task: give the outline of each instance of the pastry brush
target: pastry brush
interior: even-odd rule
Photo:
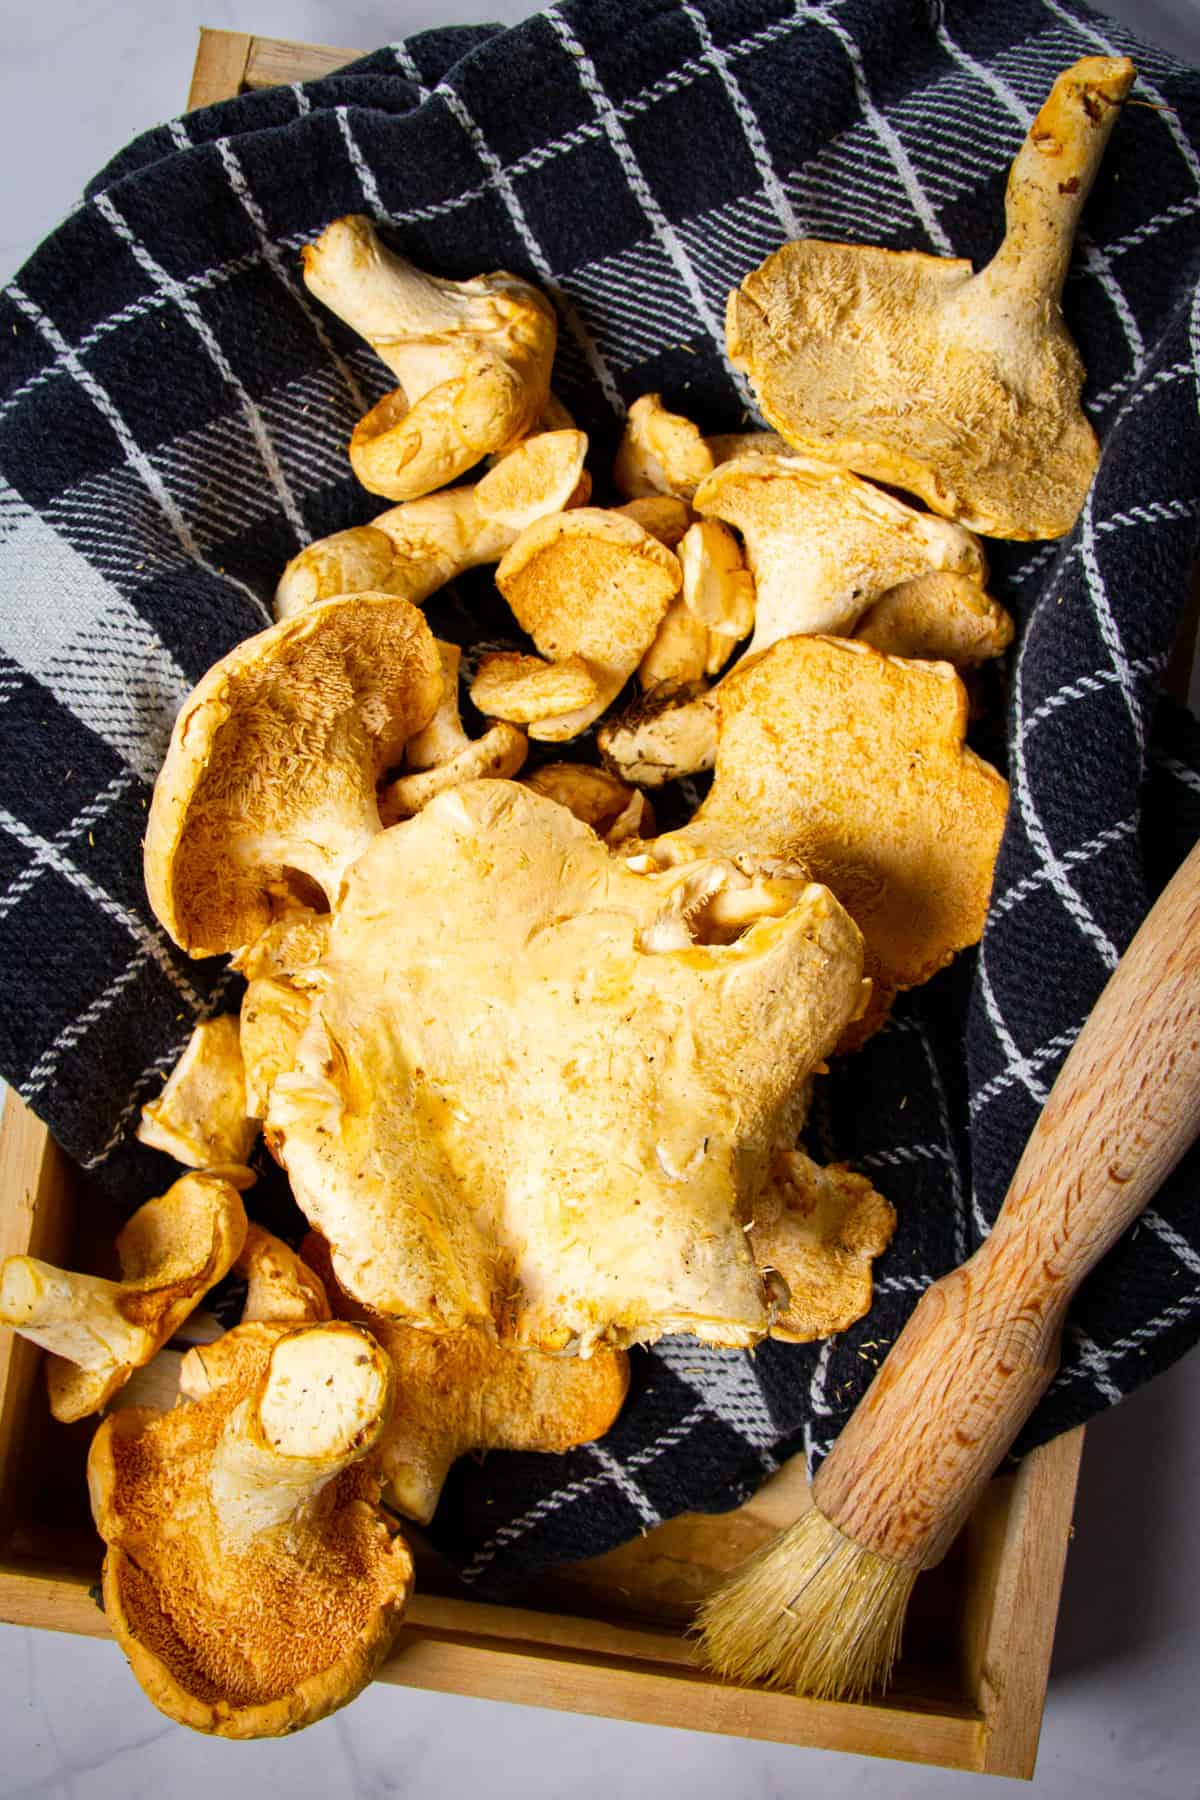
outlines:
[[[886,1683],[897,1655],[909,1596],[918,1573],[939,1563],[1058,1368],[1065,1313],[1080,1282],[1146,1207],[1200,1127],[1200,850],[1197,845],[1157,902],[1114,972],[1064,1064],[1022,1156],[992,1232],[976,1254],[928,1288],[812,1483],[813,1508],[740,1567],[704,1604],[698,1622],[703,1660],[725,1675],[828,1698],[857,1698]]]

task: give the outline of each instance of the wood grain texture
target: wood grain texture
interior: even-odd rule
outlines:
[[[209,28],[201,28],[191,84],[186,109],[191,110],[235,96],[243,90],[244,79],[253,39],[249,34]]]
[[[244,89],[254,90],[279,84],[310,81],[332,73],[363,54],[358,50],[311,44],[255,36],[250,42],[250,48],[242,79]]]
[[[907,1566],[930,1567],[947,1552],[996,1467],[1058,1367],[1064,1313],[1080,1281],[1146,1206],[1195,1135],[1200,1121],[1200,851],[1198,845],[1159,900],[1122,959],[1066,1060],[1026,1147],[995,1227],[975,1257],[928,1288],[818,1475],[813,1496],[829,1520],[860,1545]]]
[[[1030,1779],[1034,1773],[1084,1436],[1083,1427],[1054,1439],[1010,1474],[990,1482],[969,1521],[966,1536],[968,1578],[965,1592],[963,1656],[968,1689],[976,1696],[986,1723],[984,1767],[989,1773]]]

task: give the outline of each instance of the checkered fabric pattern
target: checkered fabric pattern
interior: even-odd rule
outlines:
[[[158,932],[141,888],[139,845],[150,790],[179,700],[216,657],[265,623],[277,573],[299,546],[379,509],[351,478],[342,448],[356,419],[391,383],[369,352],[306,295],[296,250],[337,214],[366,210],[416,263],[457,277],[504,265],[539,281],[561,315],[556,385],[593,437],[594,466],[605,467],[626,402],[652,388],[715,431],[740,425],[752,401],[722,357],[725,292],[785,238],[808,234],[987,259],[1000,237],[1005,170],[1055,73],[1086,53],[1129,49],[1141,72],[1089,205],[1064,304],[1090,372],[1086,402],[1106,449],[1079,527],[1058,545],[993,547],[994,590],[1018,615],[1021,637],[978,732],[979,748],[1008,769],[1014,797],[983,948],[901,1003],[885,1031],[820,1085],[808,1142],[818,1157],[852,1159],[896,1202],[900,1221],[868,1320],[830,1343],[724,1354],[674,1340],[635,1355],[631,1401],[607,1440],[558,1458],[500,1454],[454,1471],[433,1534],[478,1589],[501,1593],[554,1562],[598,1552],[682,1509],[732,1506],[798,1447],[820,1460],[923,1287],[981,1241],[1060,1062],[1156,890],[1200,830],[1200,733],[1183,713],[1155,703],[1200,535],[1200,77],[1066,0],[587,0],[571,0],[513,30],[441,30],[386,49],[323,81],[242,98],[154,130],[116,159],[0,298],[0,1068],[102,1188],[132,1204],[168,1180],[166,1161],[132,1142],[132,1126],[198,1019],[237,1004],[237,987],[218,963],[188,963]],[[1021,1441],[1027,1448],[1108,1405],[1193,1343],[1200,1329],[1200,1167],[1193,1157],[1089,1283],[1074,1311],[1062,1373]],[[513,629],[478,576],[431,605],[435,628],[470,645]]]

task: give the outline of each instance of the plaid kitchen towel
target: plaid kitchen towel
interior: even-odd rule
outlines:
[[[983,948],[901,1002],[885,1031],[820,1085],[808,1145],[821,1159],[849,1158],[895,1201],[900,1220],[866,1321],[827,1344],[722,1354],[676,1340],[636,1354],[630,1403],[605,1442],[558,1457],[503,1454],[456,1468],[433,1533],[481,1591],[511,1591],[541,1567],[601,1551],[682,1509],[735,1505],[791,1452],[823,1456],[923,1287],[981,1241],[1061,1060],[1154,894],[1200,825],[1200,745],[1193,721],[1156,700],[1200,535],[1200,76],[1069,0],[570,0],[516,28],[437,31],[388,48],[323,81],[240,98],[152,131],[114,161],[0,299],[0,1069],[103,1190],[131,1206],[171,1178],[166,1160],[134,1143],[131,1130],[198,1019],[237,1004],[237,988],[220,963],[189,963],[158,932],[141,887],[140,842],[151,785],[180,699],[216,657],[266,623],[276,576],[299,546],[379,510],[351,477],[343,449],[355,421],[391,383],[383,365],[303,290],[297,249],[339,213],[367,211],[417,264],[458,278],[503,265],[535,279],[554,299],[561,323],[555,385],[593,437],[593,466],[606,468],[625,403],[652,388],[714,432],[741,424],[751,399],[722,356],[725,292],[783,240],[805,234],[986,259],[999,241],[1006,168],[1057,71],[1087,54],[1129,50],[1140,71],[1085,215],[1064,306],[1090,372],[1085,402],[1106,447],[1097,480],[1073,535],[1051,546],[990,545],[996,594],[1019,616],[1020,636],[976,739],[1012,779],[1011,811]],[[1192,1157],[1091,1280],[1074,1310],[1062,1371],[1021,1441],[1026,1449],[1107,1406],[1190,1347],[1200,1332],[1200,1164]],[[468,643],[514,629],[480,575],[430,604],[435,627]]]

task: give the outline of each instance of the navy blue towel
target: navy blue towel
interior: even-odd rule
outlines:
[[[511,1591],[541,1567],[601,1551],[682,1509],[735,1505],[789,1454],[824,1455],[921,1290],[981,1241],[1064,1054],[1151,900],[1200,825],[1200,746],[1194,722],[1157,698],[1196,552],[1200,515],[1200,76],[1068,0],[634,0],[571,0],[518,27],[436,31],[380,51],[331,78],[232,100],[149,133],[116,159],[0,298],[0,1069],[102,1189],[132,1205],[170,1179],[166,1160],[134,1143],[131,1130],[198,1019],[236,1004],[238,987],[219,962],[188,963],[157,930],[140,884],[140,841],[150,789],[181,697],[219,655],[264,624],[281,566],[301,545],[379,510],[352,478],[343,449],[355,420],[392,384],[382,364],[303,290],[297,250],[336,215],[367,211],[417,264],[456,277],[507,266],[539,282],[560,311],[556,388],[592,435],[595,468],[606,468],[625,403],[651,389],[716,432],[741,425],[751,399],[722,356],[725,293],[783,240],[805,234],[987,259],[1000,239],[1006,168],[1057,72],[1086,54],[1130,51],[1140,72],[1087,209],[1064,304],[1090,373],[1084,401],[1106,447],[1096,483],[1072,536],[1049,546],[990,545],[994,588],[1021,626],[976,741],[1010,776],[1012,806],[983,948],[901,1002],[884,1032],[820,1084],[808,1147],[866,1170],[900,1213],[869,1318],[831,1343],[724,1354],[678,1340],[635,1354],[631,1401],[605,1443],[553,1458],[509,1453],[455,1470],[433,1532],[480,1591]],[[1062,1370],[1018,1446],[1030,1447],[1109,1405],[1190,1346],[1200,1332],[1200,1184],[1192,1157],[1086,1286],[1073,1312]],[[478,575],[430,605],[436,629],[467,642],[511,628]]]

